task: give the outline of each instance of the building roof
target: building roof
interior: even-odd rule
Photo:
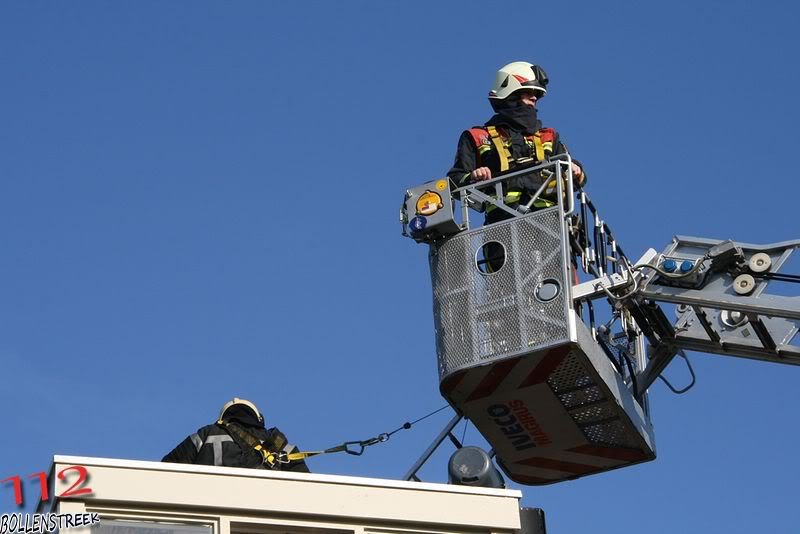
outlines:
[[[469,528],[494,532],[519,528],[519,491],[310,473],[299,473],[142,461],[66,456],[55,456],[50,474],[51,491],[55,496],[47,503],[40,503],[40,513],[49,503],[49,510],[102,511],[101,518],[125,517],[125,510],[135,510],[140,514],[149,510],[175,514],[198,514],[223,518],[222,524],[241,523],[242,518],[299,518],[316,523],[343,522],[363,527],[394,525],[405,523],[447,530]],[[72,497],[58,497],[77,480],[78,471],[70,466],[85,466],[88,476],[80,488],[91,488],[91,493]],[[64,481],[56,476],[66,469]]]

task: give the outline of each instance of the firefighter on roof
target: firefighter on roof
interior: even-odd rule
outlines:
[[[488,97],[495,114],[482,127],[475,127],[463,132],[459,140],[455,161],[447,176],[458,186],[490,179],[503,172],[513,170],[521,166],[543,162],[551,156],[566,153],[567,149],[561,142],[558,133],[551,128],[543,128],[537,116],[536,103],[547,94],[548,78],[541,66],[519,61],[507,64],[499,70]],[[526,177],[506,185],[504,202],[511,207],[529,200],[526,196],[535,192],[542,183],[533,177]],[[511,215],[490,205],[486,215],[486,224],[506,219]],[[585,181],[585,175],[580,165],[573,161],[573,172],[576,183],[582,185]],[[536,201],[533,207],[544,208],[555,203],[543,198]]]
[[[235,398],[223,406],[216,423],[202,427],[195,433],[188,437],[161,460],[165,462],[184,463],[235,467],[258,468],[277,470],[306,472],[310,471],[303,460],[287,461],[286,455],[298,452],[297,447],[288,443],[285,435],[276,428],[265,429],[263,416],[252,402],[243,399]]]

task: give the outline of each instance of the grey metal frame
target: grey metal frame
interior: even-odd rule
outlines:
[[[457,448],[461,448],[462,445],[452,433],[453,430],[463,417],[457,413],[445,426],[430,445],[404,476],[402,480],[410,480],[421,481],[417,476],[418,472],[431,456],[448,436]]]
[[[556,183],[558,202],[562,206],[561,198],[568,198],[568,209],[562,210],[565,217],[572,214],[574,210],[574,192],[571,157],[567,154],[552,158],[548,162],[509,173],[487,180],[467,185],[453,190],[452,195],[454,199],[460,198],[462,210],[462,227],[465,231],[471,228],[470,219],[470,214],[478,210],[474,209],[476,204],[483,205],[490,204],[516,217],[529,213],[534,201],[540,198],[547,188],[549,180],[546,180],[532,196],[525,209],[512,208],[503,202],[504,194],[504,184],[514,178],[549,171],[553,173]],[[490,186],[494,186],[494,196],[483,191]]]
[[[659,341],[647,367],[642,373],[639,382],[639,389],[649,387],[679,350],[690,350],[800,366],[800,347],[791,344],[800,327],[800,296],[790,297],[765,293],[770,279],[760,279],[750,295],[738,295],[732,288],[732,278],[727,272],[706,277],[701,288],[687,288],[659,285],[657,277],[651,276],[644,283],[637,298],[654,302],[678,304],[678,318],[670,331],[657,333]],[[758,253],[766,254],[773,260],[769,271],[777,273],[796,248],[800,248],[800,239],[765,245],[734,242],[746,258]],[[714,247],[720,245],[723,241],[696,237],[676,236],[671,244],[662,252],[662,256],[679,256],[697,260]],[[740,312],[745,318],[739,326],[730,326],[722,323],[722,313],[733,311]]]
[[[761,278],[750,295],[737,294],[732,288],[733,278],[728,272],[710,273],[697,288],[665,285],[656,272],[645,272],[644,266],[656,266],[663,257],[679,257],[695,262],[708,263],[707,255],[711,249],[727,242],[699,237],[677,236],[660,254],[651,249],[628,272],[603,276],[575,287],[573,296],[576,301],[589,301],[611,295],[619,308],[635,311],[637,325],[646,332],[650,348],[646,363],[636,375],[635,394],[642,395],[680,351],[689,350],[800,366],[800,347],[791,344],[800,329],[800,298],[765,293],[770,279]],[[772,260],[770,273],[777,274],[795,249],[800,248],[800,239],[765,245],[733,242],[733,246],[741,250],[745,259],[757,253],[767,254]],[[659,304],[678,304],[678,317],[674,324],[667,321]],[[722,323],[723,313],[738,312],[745,318],[738,327]],[[623,297],[618,296],[634,284],[636,289]]]

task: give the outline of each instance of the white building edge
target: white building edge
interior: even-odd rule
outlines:
[[[299,473],[141,461],[55,455],[49,478],[50,483],[49,500],[39,502],[37,513],[98,514],[101,522],[90,527],[70,528],[69,532],[100,534],[475,534],[511,534],[520,528],[520,491],[309,473]],[[60,496],[79,478],[76,470],[67,470],[63,481],[57,475],[72,466],[85,466],[88,477],[79,487],[92,489],[90,495]]]

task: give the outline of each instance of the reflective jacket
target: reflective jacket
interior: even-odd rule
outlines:
[[[469,174],[479,167],[488,167],[492,172],[493,178],[504,172],[512,171],[523,162],[530,165],[545,161],[552,156],[567,153],[567,148],[561,141],[557,132],[550,128],[541,128],[532,135],[525,135],[508,125],[475,127],[463,132],[460,138],[453,166],[447,174],[457,187],[470,184]],[[513,179],[504,184],[505,195],[504,202],[511,206],[520,203],[526,203],[542,184],[544,177],[530,175],[525,177]],[[487,223],[505,219],[509,217],[508,213],[491,206],[487,210]],[[543,208],[554,205],[554,199],[543,198],[536,201],[535,207]]]

